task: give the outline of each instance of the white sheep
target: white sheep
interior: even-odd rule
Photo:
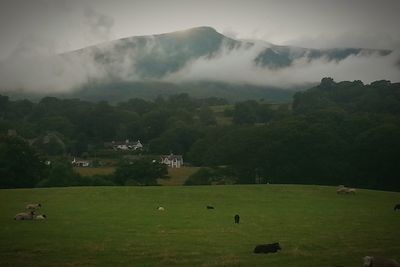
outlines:
[[[363,259],[363,266],[366,267],[400,267],[399,263],[396,260],[383,258],[381,257],[365,256]]]
[[[39,209],[42,205],[39,203],[31,203],[33,204],[28,204],[26,207],[27,210],[34,210]]]
[[[161,206],[160,205],[157,209],[160,211],[165,211],[165,208]]]
[[[347,192],[345,193],[350,194],[356,194],[356,189],[354,188],[347,188]]]
[[[350,190],[346,187],[343,186],[339,187],[338,188],[336,191],[337,194],[346,194],[350,193],[347,191]]]
[[[345,187],[341,185],[337,188],[337,191],[336,189],[337,194],[351,194],[355,195],[356,194],[356,190],[355,188],[351,188]]]
[[[38,214],[40,215],[35,215],[34,218],[34,220],[43,220],[47,219],[47,216],[44,214]]]
[[[25,212],[19,213],[15,215],[14,220],[33,220],[34,216],[34,212],[32,211],[28,213]]]

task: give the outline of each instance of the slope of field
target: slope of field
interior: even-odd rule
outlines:
[[[103,175],[108,175],[114,173],[115,169],[115,167],[74,167],[74,171],[78,172],[80,175],[84,176]]]
[[[183,185],[188,178],[190,176],[200,169],[200,167],[183,167],[179,168],[168,168],[168,174],[169,178],[165,179],[158,179],[158,183],[163,186],[170,186]]]
[[[400,193],[360,190],[354,195],[336,195],[334,187],[281,185],[250,185],[246,186],[153,187],[112,187],[0,190],[0,266],[213,266],[293,266],[297,267],[324,266],[361,266],[361,258],[366,255],[378,255],[400,259],[400,241],[399,237],[400,212],[393,212],[394,204],[400,202]],[[13,221],[14,214],[22,211],[28,202],[40,202],[43,206],[41,211],[49,216],[47,221]],[[276,254],[258,255],[252,253],[255,244],[279,242],[283,249]],[[240,214],[241,222],[238,226],[233,223],[234,214]],[[205,205],[213,205],[215,210],[207,210]],[[165,211],[156,211],[159,205],[165,207]]]
[[[157,179],[158,183],[163,186],[170,186],[183,185],[189,176],[193,174],[201,168],[198,167],[183,167],[179,168],[168,168],[168,179]],[[115,167],[74,167],[74,171],[78,172],[80,175],[84,176],[103,175],[107,175],[111,174],[115,172]]]

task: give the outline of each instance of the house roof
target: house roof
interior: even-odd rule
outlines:
[[[180,160],[184,159],[182,157],[182,155],[175,155],[171,154],[169,155],[161,155],[161,158],[164,159],[166,158],[170,160],[174,160],[175,159]]]
[[[124,141],[119,141],[105,142],[104,145],[106,147],[112,147],[120,145],[133,146],[142,145],[140,141],[140,140],[132,142],[128,140]]]

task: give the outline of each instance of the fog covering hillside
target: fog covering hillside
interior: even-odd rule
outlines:
[[[14,61],[0,61],[0,91],[17,99],[23,98],[38,99],[44,96],[75,97],[90,100],[105,100],[116,102],[132,97],[152,99],[160,95],[168,95],[185,92],[197,97],[212,96],[223,97],[233,101],[264,98],[273,101],[281,102],[290,100],[295,91],[305,89],[315,84],[324,76],[331,76],[340,80],[357,79],[369,82],[379,79],[396,79],[400,71],[397,64],[399,57],[396,51],[359,48],[314,49],[275,45],[267,42],[254,40],[237,40],[227,37],[210,27],[199,27],[186,30],[156,35],[136,36],[115,40],[50,57],[19,58]]]
[[[340,48],[320,50],[286,46],[279,46],[263,42],[234,40],[219,33],[211,27],[199,27],[187,30],[150,36],[143,36],[126,38],[94,46],[81,49],[77,51],[64,54],[65,58],[84,57],[90,57],[97,63],[103,66],[106,72],[113,78],[126,78],[131,79],[138,78],[143,80],[150,79],[159,79],[183,69],[187,64],[200,58],[211,60],[217,57],[222,53],[228,53],[234,51],[247,51],[254,54],[252,61],[259,67],[277,69],[290,66],[296,60],[304,58],[310,61],[323,58],[329,61],[340,61],[350,56],[362,55],[366,56],[376,53],[384,57],[392,52],[388,50],[379,50],[355,48]]]

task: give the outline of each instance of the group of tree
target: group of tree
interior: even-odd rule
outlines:
[[[45,155],[42,155],[24,140],[19,137],[14,136],[0,135],[0,188],[50,187],[81,186],[101,186],[124,185],[157,185],[157,178],[167,178],[168,171],[166,165],[161,163],[152,157],[143,157],[135,159],[127,159],[120,162],[116,169],[115,173],[108,175],[83,176],[74,171],[73,167],[68,158],[58,158],[51,161],[47,160]]]
[[[257,118],[258,104],[238,103],[241,113],[246,107],[247,113],[232,127],[219,128],[208,132],[205,136],[194,143],[189,153],[193,163],[202,166],[225,166],[235,174],[238,183],[254,183],[260,180],[275,183],[298,183],[336,185],[341,184],[370,188],[400,191],[400,159],[397,155],[400,150],[400,84],[392,84],[386,81],[380,81],[364,86],[360,81],[335,83],[331,78],[324,78],[320,85],[295,95],[291,112],[274,116],[265,124],[256,124],[257,120],[248,118]],[[203,176],[199,181],[205,181]]]
[[[171,152],[184,155],[185,161],[204,168],[188,180],[186,184],[243,183],[255,183],[260,182],[344,185],[400,191],[400,158],[397,154],[400,149],[400,84],[386,81],[379,81],[366,85],[359,81],[337,83],[330,78],[324,78],[318,86],[296,93],[291,104],[273,105],[263,101],[246,101],[228,105],[225,100],[216,98],[194,99],[185,94],[147,101],[140,99],[132,99],[114,106],[104,102],[93,103],[72,99],[44,98],[38,104],[25,100],[11,101],[6,97],[0,97],[0,132],[6,133],[7,129],[16,129],[19,135],[28,140],[40,137],[51,131],[56,133],[53,139],[46,139],[54,145],[46,145],[38,141],[35,148],[45,154],[80,154],[102,146],[103,142],[112,140],[139,139],[148,144],[148,154],[165,154]],[[145,166],[151,163],[135,164],[121,162],[112,182],[116,184],[132,184],[147,185],[154,184],[154,180],[141,181],[140,177],[145,174],[133,169],[136,165]],[[225,112],[217,114],[215,105],[226,105]],[[218,116],[224,116],[233,123],[220,123]],[[1,168],[11,163],[2,159]],[[6,157],[8,152],[1,151]]]

